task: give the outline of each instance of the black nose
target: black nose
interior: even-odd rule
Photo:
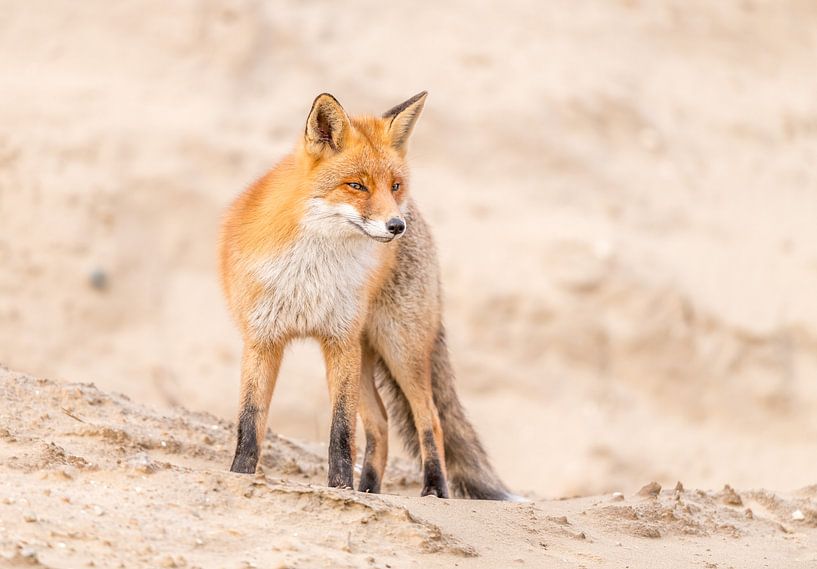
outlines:
[[[389,220],[386,224],[386,229],[391,233],[396,236],[402,234],[405,230],[406,226],[404,221],[399,218],[395,217]]]

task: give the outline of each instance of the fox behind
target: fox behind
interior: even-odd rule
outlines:
[[[296,150],[236,200],[227,214],[221,233],[221,273],[225,296],[244,338],[237,447],[231,471],[249,473],[255,471],[266,426],[269,405],[286,344],[297,337],[314,337],[320,342],[326,363],[332,413],[329,448],[328,485],[339,487],[353,487],[356,417],[359,412],[367,435],[359,491],[379,493],[388,454],[388,416],[379,391],[389,394],[391,414],[398,420],[407,448],[422,461],[423,494],[449,498],[449,478],[455,494],[478,499],[512,499],[494,471],[457,397],[441,317],[442,308],[437,258],[429,229],[410,196],[406,146],[426,99],[425,91],[378,117],[349,117],[334,97],[325,93],[316,98],[307,119],[304,135]]]

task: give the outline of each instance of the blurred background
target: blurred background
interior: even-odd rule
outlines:
[[[462,397],[498,468],[513,489],[555,496],[635,489],[649,480],[690,485],[793,488],[814,482],[817,470],[817,7],[812,1],[595,0],[416,3],[236,0],[159,2],[4,0],[0,7],[0,362],[18,370],[71,381],[90,381],[145,403],[205,410],[232,419],[237,408],[240,340],[221,299],[215,267],[218,219],[232,198],[279,160],[296,142],[315,94],[331,91],[352,114],[381,112],[426,88],[431,94],[412,141],[413,193],[435,230],[444,276],[447,324]],[[291,348],[279,380],[270,419],[271,430],[308,441],[326,441],[329,413],[320,351],[308,342]]]

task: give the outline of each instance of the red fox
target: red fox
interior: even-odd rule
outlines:
[[[326,364],[332,410],[328,458],[328,486],[353,488],[356,416],[359,412],[365,429],[366,446],[358,489],[362,492],[379,493],[387,460],[388,417],[377,387],[390,395],[391,410],[400,423],[407,448],[422,461],[423,494],[449,498],[449,479],[453,493],[464,497],[500,500],[513,498],[495,472],[457,397],[441,317],[441,288],[435,249],[428,227],[409,194],[410,185],[406,157],[407,143],[427,98],[424,91],[378,117],[349,117],[334,96],[325,93],[316,98],[307,119],[304,134],[294,151],[234,201],[228,212],[221,232],[220,267],[225,296],[243,335],[240,405],[236,452],[231,468],[232,472],[254,473],[266,427],[267,413],[286,344],[294,338],[309,337],[319,340]]]

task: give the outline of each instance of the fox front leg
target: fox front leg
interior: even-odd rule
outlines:
[[[359,394],[361,366],[361,348],[359,340],[339,343],[326,341],[322,343],[326,365],[332,414],[328,461],[328,486],[333,487],[352,488],[355,456],[355,431]]]
[[[255,473],[260,453],[260,447],[265,434],[268,409],[280,366],[283,351],[282,347],[268,348],[260,348],[256,346],[246,345],[242,356],[240,409],[238,422],[236,451],[231,467],[231,472],[244,473]]]

